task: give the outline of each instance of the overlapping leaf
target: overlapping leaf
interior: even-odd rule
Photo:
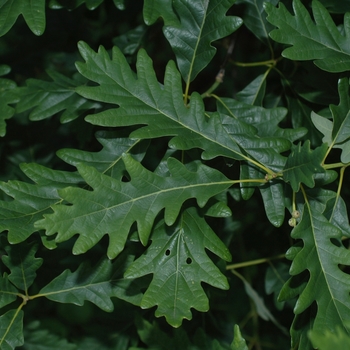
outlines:
[[[229,35],[239,28],[242,23],[240,18],[233,16],[226,16],[226,13],[233,4],[235,0],[220,0],[216,1],[202,0],[195,1],[183,0],[174,0],[173,5],[180,22],[178,25],[173,25],[165,26],[163,31],[165,36],[169,42],[176,56],[179,69],[184,80],[188,83],[194,79],[202,69],[207,66],[215,54],[216,50],[211,44],[211,42]]]
[[[126,138],[118,137],[120,136],[120,132],[99,131],[101,132],[96,133],[96,138],[103,147],[102,151],[96,152],[89,152],[76,149],[62,149],[57,152],[58,156],[66,162],[75,166],[80,163],[84,163],[87,165],[95,167],[100,172],[120,180],[124,174],[125,168],[122,158],[122,153],[129,153],[137,160],[141,162],[147,149],[148,144],[147,141],[133,140]]]
[[[192,208],[183,213],[176,226],[166,227],[163,223],[156,228],[152,235],[152,243],[147,252],[132,264],[126,272],[125,277],[135,278],[153,273],[153,280],[142,298],[141,307],[150,308],[157,305],[156,316],[165,316],[168,323],[176,327],[180,326],[183,319],[192,319],[191,308],[201,311],[209,311],[209,301],[202,287],[201,281],[222,289],[228,289],[228,282],[204,251],[209,250],[228,262],[231,258],[228,250],[202,218],[197,214],[196,209]]]
[[[81,306],[87,301],[93,303],[103,310],[109,312],[113,311],[114,305],[111,299],[113,297],[118,297],[134,304],[139,305],[141,300],[142,294],[137,288],[137,284],[133,286],[133,280],[125,280],[122,276],[126,267],[134,256],[125,254],[113,262],[107,258],[101,259],[94,267],[87,261],[81,264],[77,270],[73,272],[66,270],[47,285],[39,291],[39,295],[60,303],[70,303]]]
[[[147,25],[153,25],[160,16],[164,21],[165,25],[178,25],[179,21],[177,16],[174,11],[173,6],[173,0],[145,0],[143,8],[143,16],[144,20]]]
[[[61,115],[61,122],[63,123],[68,122],[77,118],[87,110],[100,107],[100,104],[87,100],[75,93],[75,88],[84,82],[78,75],[73,79],[67,77],[55,71],[47,71],[48,75],[54,80],[50,82],[36,79],[27,79],[27,86],[21,89],[20,96],[20,100],[16,107],[16,112],[20,113],[27,110],[33,109],[30,113],[29,118],[32,120],[40,120],[48,118],[58,113],[63,112]]]
[[[338,106],[332,105],[329,106],[334,121],[325,118],[315,113],[312,114],[312,120],[317,129],[324,135],[323,142],[327,143],[329,147],[341,149],[341,161],[344,163],[350,163],[350,108],[349,87],[349,83],[348,79],[344,78],[339,81],[338,89],[340,100]]]
[[[23,310],[10,310],[3,314],[0,318],[0,350],[12,350],[19,346],[24,345],[23,330]]]
[[[30,327],[30,324],[27,330],[26,328],[24,332],[25,343],[24,350],[76,350],[78,349],[77,345],[70,342],[62,336],[61,337],[52,331],[49,331],[45,329],[32,329],[35,327]],[[39,325],[44,328],[46,326],[43,324]]]
[[[235,3],[244,5],[244,11],[243,18],[244,24],[256,37],[267,45],[271,47],[270,39],[268,33],[274,28],[266,19],[266,14],[263,6],[265,2],[264,0],[240,0]],[[278,2],[278,0],[269,0],[269,4],[270,3],[275,6]]]
[[[264,97],[265,97],[266,85],[266,76],[267,75],[263,74],[257,77],[252,81],[242,90],[238,92],[235,96],[237,100],[250,105],[262,106]]]
[[[279,125],[285,117],[287,113],[287,109],[280,107],[270,109],[259,106],[253,106],[245,102],[238,101],[230,98],[221,98],[217,105],[218,111],[231,116],[236,119],[238,119],[256,128],[256,134],[261,138],[270,138],[275,137],[278,147],[286,148],[290,145],[287,141],[293,142],[304,136],[307,132],[306,128],[283,129]]]
[[[17,86],[15,82],[4,78],[0,78],[0,136],[4,136],[6,133],[6,125],[5,120],[10,118],[15,114],[15,109],[9,105],[15,103],[19,101]],[[0,76],[10,73],[10,67],[1,64],[0,69]]]
[[[5,272],[4,275],[0,277],[0,308],[1,308],[11,303],[15,300],[16,300],[18,291],[10,282],[7,274]]]
[[[311,188],[315,186],[315,182],[314,178],[317,173],[323,173],[324,169],[321,164],[325,155],[327,149],[327,145],[325,144],[312,151],[310,148],[310,142],[306,141],[302,146],[301,143],[297,146],[295,148],[289,156],[286,163],[285,167],[283,171],[283,177],[285,181],[290,182],[293,191],[298,192],[301,182],[302,183]]]
[[[212,339],[206,334],[202,328],[197,328],[195,333],[193,339],[189,339],[188,335],[183,328],[173,329],[170,335],[160,328],[156,322],[151,323],[138,317],[135,322],[140,339],[148,346],[148,349],[160,349],[164,348],[164,344],[166,344],[166,349],[171,350],[186,349],[193,350],[197,349],[206,350],[226,350],[229,348],[221,345],[216,339]],[[128,350],[142,350],[142,347],[133,347]],[[244,350],[239,348],[231,348],[234,350]]]
[[[50,8],[57,9],[66,8],[70,10],[74,9],[80,6],[85,3],[85,6],[90,10],[94,10],[105,0],[73,0],[66,2],[68,1],[56,0],[51,0],[49,4]],[[123,10],[125,6],[124,4],[124,0],[113,0],[115,5],[118,9]]]
[[[131,55],[135,54],[142,44],[143,39],[147,31],[147,27],[144,25],[140,25],[119,36],[113,39],[113,44],[119,47],[119,48],[124,54],[125,55]]]
[[[285,195],[283,186],[282,182],[276,180],[276,181],[270,183],[266,185],[258,187],[262,197],[266,214],[270,222],[276,227],[280,227],[284,221],[285,213],[285,206],[284,199]]]
[[[308,334],[314,347],[320,349],[324,350],[345,349],[350,348],[350,337],[341,327],[337,327],[334,332],[327,329],[324,331],[320,331],[310,330],[309,334]]]
[[[11,201],[0,201],[0,231],[8,230],[8,241],[11,243],[18,243],[23,241],[38,230],[34,226],[35,221],[42,218],[43,213],[47,212],[51,212],[50,206],[55,203],[59,202],[61,199],[56,190],[71,185],[76,185],[83,181],[79,174],[60,171],[52,170],[36,164],[23,164],[20,169],[36,184],[32,184],[19,181],[9,181],[6,183],[0,183],[0,189],[14,199]]]
[[[197,93],[192,94],[189,106],[185,106],[183,102],[183,94],[179,74],[172,61],[167,66],[164,86],[159,85],[153,69],[151,60],[142,49],[139,53],[137,63],[137,79],[122,54],[117,48],[113,48],[113,56],[112,61],[105,50],[101,47],[97,54],[84,43],[80,43],[80,51],[87,63],[77,63],[78,68],[82,75],[100,84],[96,87],[81,86],[77,88],[77,92],[87,98],[120,105],[120,108],[112,109],[93,115],[89,115],[86,120],[96,125],[109,126],[148,125],[133,132],[129,137],[136,138],[152,138],[164,136],[174,136],[169,143],[170,147],[177,149],[184,149],[199,148],[205,150],[203,158],[210,159],[220,155],[240,160],[249,158],[246,153],[261,162],[267,167],[274,166],[279,170],[284,163],[278,153],[290,146],[288,140],[266,138],[261,140],[253,137],[256,129],[234,118],[223,125],[222,116],[216,112],[208,119],[205,115],[203,101]]]
[[[122,182],[101,174],[94,168],[82,164],[78,166],[78,170],[86,182],[92,187],[93,191],[76,188],[67,188],[59,191],[60,196],[73,205],[53,205],[54,214],[44,215],[45,218],[36,223],[36,227],[45,229],[48,236],[57,233],[56,242],[62,242],[79,233],[79,237],[76,241],[73,250],[75,254],[86,252],[101,239],[104,235],[108,234],[110,241],[108,252],[108,257],[113,258],[123,250],[131,225],[136,222],[140,239],[143,244],[147,243],[155,218],[161,210],[165,209],[165,223],[171,225],[175,222],[184,201],[190,198],[196,198],[199,206],[203,207],[209,198],[227,189],[232,184],[225,176],[218,171],[199,164],[196,172],[189,172],[184,165],[172,158],[167,161],[171,177],[162,177],[147,170],[129,155],[124,155],[123,157],[127,172],[131,178],[131,182]]]
[[[42,265],[44,259],[35,257],[38,247],[36,244],[27,244],[23,244],[15,245],[7,245],[5,248],[7,255],[2,256],[2,261],[8,268],[11,271],[8,277],[9,281],[15,286],[19,289],[27,293],[28,289],[33,283],[36,277],[36,272],[38,268]]]
[[[350,70],[350,49],[348,43],[350,39],[350,16],[348,12],[344,17],[344,36],[338,29],[329,13],[319,1],[315,0],[312,1],[313,21],[309,13],[300,0],[293,0],[294,17],[280,1],[278,9],[270,3],[266,3],[265,8],[268,15],[267,20],[278,28],[274,30],[270,33],[271,38],[276,41],[282,43],[292,45],[281,53],[285,57],[294,60],[313,60],[318,67],[329,72],[341,72]]]
[[[46,23],[45,14],[45,0],[38,0],[34,1],[26,0],[5,0],[0,3],[0,36],[6,34],[12,27],[15,23],[19,15],[23,15],[25,21],[32,32],[36,35],[40,35],[44,33]]]
[[[340,265],[350,265],[350,252],[341,244],[336,244],[341,240],[342,233],[337,227],[333,225],[317,210],[312,203],[307,202],[304,206],[301,222],[292,230],[292,238],[303,240],[303,246],[293,250],[289,256],[293,261],[290,270],[290,274],[295,277],[307,270],[309,271],[309,275],[305,283],[301,284],[295,284],[297,289],[296,292],[299,296],[294,309],[295,314],[301,314],[310,307],[313,302],[317,302],[317,309],[313,329],[323,332],[328,329],[334,330],[338,326],[343,327],[345,321],[349,319],[350,311],[350,302],[349,298],[350,284],[350,276],[341,270]],[[282,289],[281,294],[286,296],[293,288],[293,284],[287,283]]]

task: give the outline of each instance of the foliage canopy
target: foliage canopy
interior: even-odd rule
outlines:
[[[346,2],[285,0],[146,0],[136,3],[126,0],[52,0],[48,1],[6,0],[0,4],[0,131],[1,139],[0,218],[0,349],[98,349],[233,349],[342,349],[350,346],[350,267],[348,207],[350,192],[346,184],[346,170],[350,163],[350,106],[349,83],[350,59],[350,7]]]

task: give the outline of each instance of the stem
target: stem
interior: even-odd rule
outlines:
[[[237,66],[244,67],[250,67],[265,66],[274,67],[277,63],[279,61],[283,58],[281,57],[280,57],[276,59],[271,59],[263,61],[249,63],[239,62],[231,60],[232,63]]]
[[[339,163],[325,164],[323,165],[324,169],[329,170],[329,169],[340,168],[345,167],[345,168],[350,165],[350,163],[345,164],[340,162]]]
[[[232,264],[226,266],[226,270],[232,270],[249,266],[252,266],[260,264],[267,263],[273,260],[279,259],[283,259],[285,256],[285,254],[281,254],[276,256],[258,259],[244,262],[240,263]],[[237,275],[237,272],[232,272]]]
[[[220,70],[216,76],[215,81],[210,88],[201,95],[202,98],[209,97],[210,97],[212,92],[223,82],[224,74],[225,76],[225,71],[224,69],[220,69]]]

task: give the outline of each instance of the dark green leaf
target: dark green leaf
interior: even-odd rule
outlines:
[[[206,223],[203,218],[199,217],[195,209],[190,209],[184,212],[176,225],[169,228],[162,224],[155,229],[152,235],[152,243],[144,255],[133,263],[126,272],[125,277],[136,278],[153,273],[153,279],[149,287],[146,291],[141,302],[141,307],[148,308],[157,305],[156,316],[165,316],[168,323],[175,327],[179,327],[184,319],[192,319],[190,308],[194,308],[200,311],[208,311],[209,307],[208,300],[201,286],[201,281],[222,289],[228,289],[228,284],[226,279],[205,253],[206,248],[228,262],[231,258],[229,251]]]
[[[290,183],[294,192],[298,191],[301,183],[303,183],[307,186],[311,188],[315,185],[314,177],[316,173],[320,173],[325,172],[321,164],[326,153],[327,148],[327,144],[324,144],[315,150],[310,150],[310,142],[306,141],[302,146],[300,143],[296,146],[288,158],[285,167],[283,171],[283,176],[284,180]]]
[[[350,36],[349,28],[350,26],[350,12],[344,16],[344,22],[345,36],[340,33],[329,13],[319,1],[315,0],[312,1],[312,6],[314,21],[311,18],[309,13],[300,0],[293,0],[293,7],[295,15],[291,15],[282,2],[279,3],[279,7],[275,8],[271,3],[265,3],[265,9],[268,15],[267,20],[279,28],[273,30],[270,34],[271,38],[276,41],[282,43],[292,45],[292,47],[286,49],[281,53],[285,57],[294,60],[313,60],[318,67],[329,72],[340,72],[350,70],[350,50],[348,44]]]
[[[15,23],[19,15],[22,14],[28,26],[35,35],[42,35],[45,29],[46,22],[45,15],[45,0],[37,0],[33,1],[25,0],[3,0],[0,4],[0,36],[1,36],[7,33]]]
[[[55,71],[48,71],[49,76],[54,80],[51,82],[35,79],[27,79],[27,87],[21,88],[20,101],[16,107],[16,112],[19,113],[34,108],[30,113],[29,118],[35,121],[45,119],[63,111],[61,115],[61,122],[64,123],[69,122],[77,118],[87,110],[100,107],[100,104],[87,100],[76,94],[75,89],[78,86],[82,83],[81,79],[71,79]]]
[[[0,277],[0,308],[1,308],[11,303],[15,300],[16,300],[18,295],[18,291],[10,282],[7,274],[5,272],[4,275]]]
[[[43,258],[36,258],[35,255],[37,251],[38,247],[36,244],[24,244],[12,245],[7,245],[5,248],[7,255],[2,256],[2,261],[8,268],[11,271],[8,277],[9,281],[13,283],[17,288],[23,291],[27,294],[29,288],[33,283],[36,277],[36,270],[39,269],[43,262]]]
[[[39,294],[51,300],[62,303],[70,303],[81,306],[87,301],[95,304],[104,311],[110,312],[114,310],[114,305],[111,300],[112,297],[118,297],[131,303],[139,305],[142,296],[140,292],[135,290],[130,291],[130,288],[133,288],[133,281],[123,279],[122,276],[127,265],[130,264],[130,256],[126,257],[123,255],[114,262],[108,259],[101,259],[93,268],[88,261],[83,262],[76,271],[65,270],[62,274],[58,276],[41,290]]]
[[[266,185],[260,186],[259,189],[263,199],[265,211],[268,218],[271,223],[276,227],[280,227],[284,221],[285,211],[285,207],[284,200],[285,196],[282,182],[278,181],[274,181]]]
[[[247,85],[244,89],[237,93],[235,97],[237,100],[250,105],[261,106],[262,106],[263,102],[263,98],[265,97],[266,83],[266,75],[264,74],[265,75],[260,75]]]
[[[51,331],[44,329],[40,329],[39,327],[45,328],[45,325],[38,322],[33,322],[35,323],[29,325],[24,331],[25,343],[21,349],[26,350],[76,350],[78,346],[69,342],[64,338],[59,337],[59,336]]]
[[[165,136],[179,136],[171,140],[170,147],[178,147],[210,149],[210,153],[205,158],[223,155],[236,159],[243,159],[242,151],[222,126],[218,115],[212,116],[208,121],[205,116],[204,105],[200,96],[196,93],[191,96],[191,102],[188,109],[183,102],[183,95],[180,76],[173,62],[169,62],[165,75],[165,83],[163,88],[158,82],[150,59],[143,50],[139,50],[137,62],[138,80],[135,76],[125,58],[119,50],[114,46],[112,61],[106,52],[101,46],[97,54],[84,43],[79,43],[80,51],[87,63],[78,62],[77,66],[82,75],[98,83],[99,87],[92,87],[82,86],[77,89],[78,93],[88,98],[104,102],[121,105],[116,109],[111,109],[95,115],[90,115],[85,119],[92,124],[112,127],[134,125],[147,125],[133,132],[129,137],[134,138],[151,138]]]
[[[135,28],[113,39],[113,44],[119,48],[123,53],[125,55],[131,55],[135,54],[140,47],[147,29],[144,25],[140,25]]]
[[[205,68],[215,55],[216,49],[210,44],[214,41],[229,35],[239,28],[242,23],[240,18],[232,16],[226,16],[226,13],[233,4],[235,0],[223,0],[217,1],[199,0],[195,1],[179,0],[174,0],[172,3],[175,11],[179,18],[180,23],[177,25],[168,25],[164,27],[164,34],[170,43],[175,54],[180,72],[184,80],[188,83],[194,80],[198,73]]]
[[[309,308],[314,301],[317,303],[317,311],[313,328],[323,332],[328,329],[334,330],[338,326],[343,326],[344,320],[348,319],[350,312],[350,302],[348,297],[350,289],[350,276],[342,271],[339,266],[342,264],[350,265],[350,252],[342,245],[336,243],[342,237],[342,232],[335,226],[329,223],[327,219],[311,204],[307,202],[304,206],[301,222],[292,230],[292,238],[303,240],[303,247],[295,255],[290,269],[290,273],[293,277],[308,269],[310,275],[306,285],[300,294],[294,309],[295,314],[299,314]]]
[[[24,345],[23,330],[23,310],[11,310],[0,316],[0,350],[12,350],[19,346]]]
[[[245,8],[243,16],[244,25],[260,40],[270,47],[272,51],[272,49],[268,33],[274,28],[266,19],[266,14],[263,6],[265,2],[264,0],[240,0],[235,3],[240,4],[244,4]],[[269,0],[268,2],[275,6],[279,1],[277,0]]]
[[[15,199],[12,201],[0,201],[0,230],[8,230],[8,241],[11,243],[18,243],[23,241],[38,230],[34,226],[35,221],[41,218],[44,212],[51,212],[50,205],[59,202],[61,199],[57,192],[57,188],[62,188],[68,185],[75,185],[83,181],[79,174],[53,170],[49,169],[37,164],[22,164],[21,169],[35,184],[31,184],[19,181],[10,181],[6,183],[0,183],[0,189]]]
[[[153,25],[159,17],[162,17],[165,25],[177,25],[179,22],[178,18],[174,11],[173,6],[173,0],[144,0],[143,14],[144,20],[147,25]]]
[[[80,163],[84,163],[87,165],[95,167],[98,171],[119,180],[124,176],[125,168],[122,158],[122,153],[130,153],[137,160],[141,162],[147,149],[148,143],[147,141],[133,140],[126,138],[118,137],[121,132],[101,131],[96,134],[96,138],[103,147],[102,151],[96,152],[90,152],[74,149],[62,149],[57,152],[58,156],[66,162],[72,165],[76,166]]]
[[[0,78],[0,136],[5,136],[6,132],[6,125],[5,120],[10,118],[15,114],[15,109],[9,105],[15,103],[19,101],[18,92],[17,86],[15,82],[8,79]],[[7,74],[11,71],[10,67],[5,65],[0,65],[0,76]],[[0,8],[0,15],[1,13],[1,6]]]
[[[91,191],[77,188],[68,188],[58,191],[63,198],[74,205],[53,205],[54,214],[44,215],[44,219],[37,222],[36,227],[46,229],[46,235],[52,235],[57,232],[56,242],[61,242],[69,239],[77,233],[81,234],[75,243],[73,251],[76,255],[87,251],[99,241],[104,235],[108,234],[110,241],[107,255],[112,259],[123,250],[131,225],[136,221],[140,239],[143,244],[147,244],[148,239],[155,218],[161,210],[165,209],[165,221],[167,225],[172,225],[175,221],[182,205],[185,200],[195,197],[199,206],[203,207],[209,198],[221,192],[230,187],[231,183],[225,176],[216,170],[200,165],[195,173],[188,171],[184,165],[172,158],[168,158],[168,165],[171,177],[162,177],[152,173],[144,168],[128,154],[123,156],[126,168],[131,178],[130,182],[121,182],[100,173],[94,168],[81,164],[78,169],[83,178],[95,190]]]

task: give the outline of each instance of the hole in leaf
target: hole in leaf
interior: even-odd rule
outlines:
[[[340,240],[339,239],[331,238],[330,239],[331,241],[335,246],[340,247],[342,246],[342,244]]]
[[[168,248],[165,253],[166,256],[169,256],[171,252]]]
[[[348,265],[346,265],[338,264],[339,269],[343,272],[349,275],[350,273],[350,266]]]
[[[191,264],[192,262],[192,260],[189,256],[186,260],[187,265],[188,264]]]

